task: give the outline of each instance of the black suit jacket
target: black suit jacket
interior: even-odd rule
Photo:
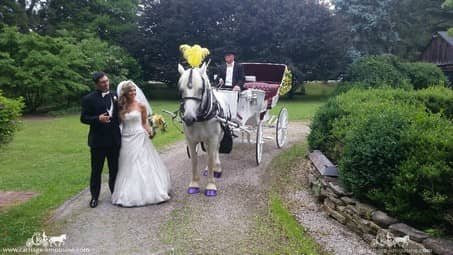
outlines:
[[[117,98],[116,93],[112,91],[103,98],[100,91],[96,90],[83,97],[82,102],[82,110],[80,119],[82,123],[90,125],[88,137],[88,144],[91,148],[120,147],[121,145],[121,135],[119,125],[119,109],[117,101],[115,98]],[[99,121],[99,115],[106,113],[112,101],[114,105],[112,117],[110,123],[103,123]]]
[[[244,74],[244,69],[241,63],[235,62],[234,65],[233,70],[232,85],[233,85],[231,88],[237,85],[238,86],[243,90],[245,89],[244,86],[245,77]],[[226,83],[226,73],[227,65],[225,64],[220,67],[219,76],[218,78],[222,78]],[[227,88],[224,84],[223,87],[223,88]]]

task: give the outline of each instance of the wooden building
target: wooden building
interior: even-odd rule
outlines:
[[[441,68],[449,78],[450,81],[453,82],[453,37],[448,35],[448,33],[444,31],[440,31],[433,35],[431,42],[422,54],[421,60],[425,62],[429,62],[435,64]]]

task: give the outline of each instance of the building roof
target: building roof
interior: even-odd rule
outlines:
[[[448,43],[453,46],[453,36],[449,36],[448,33],[449,32],[443,31],[439,31],[438,34]]]

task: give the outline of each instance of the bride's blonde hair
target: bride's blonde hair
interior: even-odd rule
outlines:
[[[128,108],[128,103],[127,96],[129,93],[131,91],[136,88],[136,86],[132,81],[128,80],[129,81],[124,81],[119,84],[118,86],[122,86],[120,92],[118,104],[120,109],[119,113],[121,120],[124,120],[125,113],[127,112]]]

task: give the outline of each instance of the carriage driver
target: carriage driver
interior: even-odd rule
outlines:
[[[244,90],[244,83],[245,79],[243,66],[239,63],[235,61],[235,52],[231,50],[225,52],[224,56],[225,64],[220,67],[220,72],[218,78],[219,79],[218,86],[220,88],[229,89],[235,91],[240,91]]]

